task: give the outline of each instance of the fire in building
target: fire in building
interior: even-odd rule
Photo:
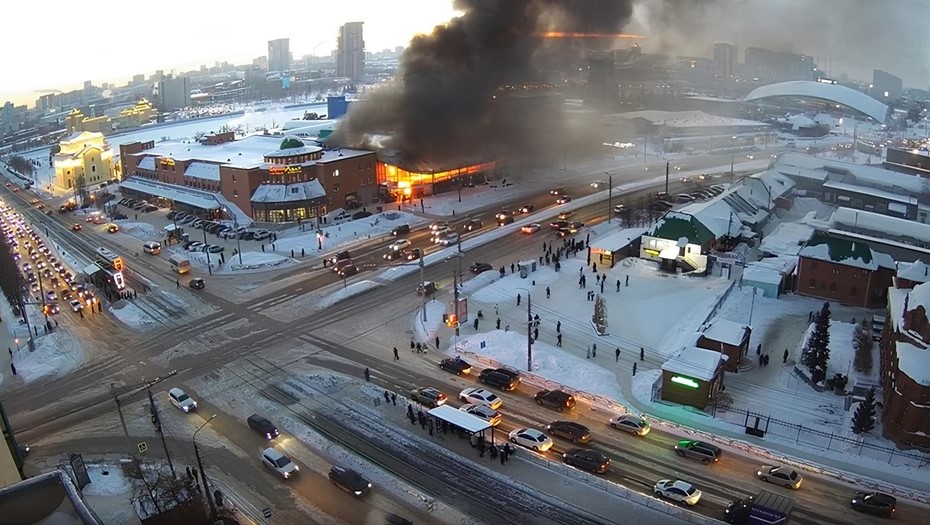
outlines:
[[[432,166],[425,163],[405,160],[397,156],[379,155],[377,166],[377,178],[383,194],[381,200],[388,201],[401,202],[451,191],[466,187],[471,187],[486,182],[496,165],[494,161],[454,167],[444,166]]]

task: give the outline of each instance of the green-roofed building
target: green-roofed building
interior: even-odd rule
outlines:
[[[827,233],[815,232],[799,253],[797,292],[801,294],[836,301],[842,304],[872,308],[880,307],[887,303],[887,290],[891,285],[896,269],[896,264],[892,257],[884,253],[872,250],[865,242],[843,237],[833,236]]]

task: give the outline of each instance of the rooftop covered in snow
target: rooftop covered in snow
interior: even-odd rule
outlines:
[[[898,262],[897,267],[897,277],[915,282],[922,283],[930,281],[930,265],[918,260],[913,262]]]
[[[745,338],[748,337],[748,332],[752,329],[747,325],[721,318],[714,318],[707,326],[702,333],[706,338],[733,346],[740,346]]]
[[[720,352],[690,346],[686,346],[662,364],[662,370],[672,373],[680,374],[705,381],[712,381],[727,357]]]

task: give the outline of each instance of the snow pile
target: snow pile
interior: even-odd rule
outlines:
[[[332,251],[343,246],[355,243],[361,240],[381,238],[386,241],[393,238],[390,234],[391,230],[400,225],[408,224],[412,227],[427,220],[405,212],[391,211],[386,211],[356,220],[352,220],[338,224],[330,224],[322,229],[324,238],[320,241],[314,224],[306,223],[298,227],[291,228],[279,233],[276,242],[266,241],[266,249],[270,247],[272,251],[297,255]]]
[[[765,235],[759,247],[760,252],[776,255],[795,256],[799,253],[802,247],[810,238],[814,231],[814,228],[805,224],[784,222],[780,224],[770,233]]]
[[[132,485],[128,479],[123,474],[122,470],[119,466],[102,464],[92,464],[87,466],[87,472],[91,482],[81,490],[85,496],[115,496],[132,492]]]
[[[412,315],[411,322],[413,334],[413,339],[417,342],[428,342],[433,341],[442,325],[442,317],[446,310],[445,304],[440,301],[433,300],[426,303],[426,322],[423,321],[422,307]]]
[[[379,286],[376,282],[368,280],[363,280],[348,285],[333,292],[321,298],[314,306],[314,310],[319,310],[324,309],[338,302]]]
[[[164,236],[157,231],[153,225],[145,222],[128,222],[122,221],[119,223],[120,231],[122,232],[142,240],[161,240]]]
[[[217,270],[218,273],[232,272],[241,273],[259,271],[285,266],[289,266],[297,263],[292,259],[273,253],[253,252],[243,252],[241,255],[241,264],[239,254],[227,257],[225,265]],[[211,262],[216,261],[218,255],[211,255]]]
[[[135,304],[124,299],[120,299],[111,305],[109,310],[115,317],[128,326],[139,328],[153,325],[156,323],[154,319]]]
[[[35,339],[36,350],[31,353],[26,342],[21,343],[21,348],[14,354],[13,363],[17,370],[18,376],[24,383],[30,383],[40,379],[62,377],[79,368],[86,362],[87,358],[77,338],[66,328],[62,326],[50,334]]]

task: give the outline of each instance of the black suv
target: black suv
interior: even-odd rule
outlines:
[[[444,370],[455,373],[458,375],[466,375],[470,374],[472,367],[471,365],[459,357],[442,359],[439,364],[439,367]]]
[[[481,383],[497,387],[505,391],[512,391],[516,389],[521,381],[518,375],[504,369],[493,369],[489,368],[481,371],[479,375],[479,380]]]
[[[487,271],[493,270],[493,266],[488,263],[480,262],[475,262],[468,268],[473,273],[478,274]]]
[[[720,448],[714,445],[700,441],[686,440],[680,440],[674,447],[676,454],[682,457],[688,457],[699,460],[705,463],[717,462],[720,458],[722,452]]]
[[[580,469],[600,474],[606,473],[609,469],[611,463],[609,458],[601,452],[589,449],[574,448],[569,450],[562,454],[565,463]]]
[[[483,223],[480,219],[476,218],[471,218],[463,225],[464,231],[474,231],[478,230],[483,227]]]
[[[590,441],[592,436],[591,432],[589,428],[581,424],[569,421],[555,421],[547,425],[547,429],[551,435],[572,441],[574,443],[586,443]]]
[[[254,413],[253,415],[249,416],[247,420],[249,427],[256,431],[267,439],[273,439],[279,435],[277,428],[269,420],[262,416]]]
[[[404,234],[410,233],[411,229],[409,224],[405,224],[394,227],[391,231],[391,235],[396,236]]]
[[[362,496],[370,492],[372,485],[367,480],[354,470],[340,466],[334,465],[330,470],[328,476],[332,483],[338,487],[355,496]]]
[[[858,492],[851,501],[852,508],[858,511],[888,518],[892,517],[895,511],[896,505],[896,498],[886,494],[875,492],[870,493]]]
[[[571,395],[559,390],[544,390],[537,393],[534,398],[538,405],[545,406],[552,408],[559,412],[566,410],[570,410],[575,406],[575,400]]]

